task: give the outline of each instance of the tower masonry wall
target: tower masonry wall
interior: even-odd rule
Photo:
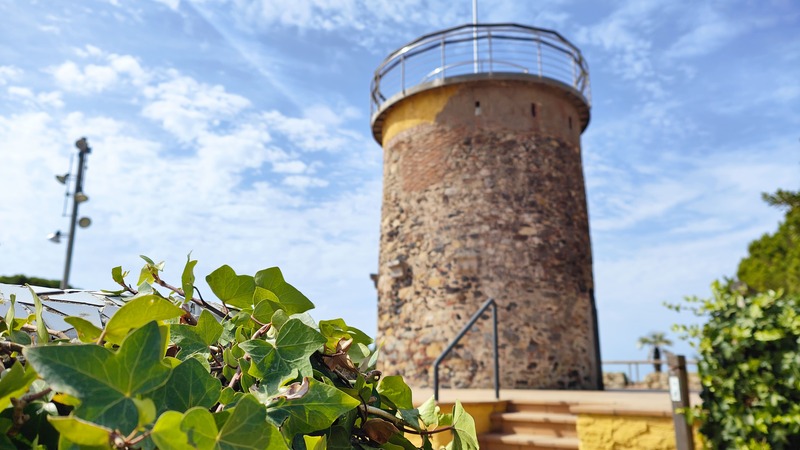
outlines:
[[[426,90],[402,99],[383,113],[384,185],[378,282],[379,338],[384,340],[381,367],[388,373],[401,373],[412,386],[431,386],[433,362],[487,297],[498,301],[501,387],[508,388],[598,389],[599,362],[596,353],[592,266],[584,181],[581,162],[579,110],[563,91],[547,84],[525,81],[481,80]],[[491,320],[480,320],[441,367],[441,381],[444,386],[480,388],[492,386],[493,372]]]

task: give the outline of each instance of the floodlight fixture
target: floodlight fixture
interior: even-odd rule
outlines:
[[[85,194],[84,193],[79,191],[75,193],[74,199],[76,203],[81,203],[85,202],[89,200],[89,197]]]
[[[87,138],[83,137],[78,140],[77,140],[75,144],[78,149],[79,149],[81,153],[91,153],[91,149],[88,145]]]
[[[58,182],[64,186],[69,179],[71,174],[67,173],[63,175],[56,175],[55,177]]]
[[[55,232],[48,234],[47,239],[54,243],[59,244],[61,237],[65,235],[59,230],[55,231]]]
[[[91,224],[92,220],[88,217],[83,217],[78,220],[78,225],[82,228],[88,228]]]

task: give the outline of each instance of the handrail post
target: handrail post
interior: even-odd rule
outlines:
[[[468,321],[467,323],[434,362],[433,367],[433,372],[434,378],[433,382],[434,390],[434,400],[439,401],[439,366],[444,359],[458,343],[462,337],[466,334],[489,307],[493,307],[493,335],[494,359],[495,391],[496,399],[499,399],[499,351],[498,338],[497,315],[497,306],[494,298],[489,298]]]
[[[499,363],[498,320],[497,307],[496,302],[492,301],[493,321],[493,336],[494,358],[494,373],[495,377],[494,382],[495,394],[495,398],[499,400],[500,394],[500,390],[499,375],[500,370],[499,367]]]

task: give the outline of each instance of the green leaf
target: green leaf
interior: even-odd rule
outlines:
[[[16,295],[14,294],[9,295],[10,305],[7,311],[5,318],[6,325],[8,328],[9,333],[14,330],[15,316],[15,309]]]
[[[773,341],[781,339],[785,336],[785,332],[781,329],[769,329],[767,330],[757,331],[753,334],[754,338],[758,341],[764,342]]]
[[[235,272],[230,266],[224,265],[207,275],[206,280],[209,286],[217,297],[225,303],[240,308],[251,308],[255,289],[255,282],[252,276],[243,275],[239,276]]]
[[[114,314],[108,322],[105,328],[105,336],[106,340],[115,344],[119,344],[123,340],[130,330],[141,327],[151,321],[161,321],[176,318],[182,316],[185,312],[179,307],[174,305],[168,300],[156,295],[152,294],[135,298],[127,303]]]
[[[342,339],[352,339],[356,347],[358,344],[367,345],[371,344],[373,340],[363,332],[354,327],[348,326],[342,318],[337,319],[319,321],[319,327],[321,334],[327,338],[326,348],[329,352],[335,352],[338,342]]]
[[[175,411],[167,411],[159,417],[154,426],[151,433],[152,440],[160,450],[182,450],[190,448],[200,448],[194,447],[190,444],[189,437],[180,428],[181,422],[184,416],[182,413]]]
[[[473,418],[466,412],[460,402],[456,400],[453,410],[453,440],[447,446],[448,450],[475,450],[479,449],[475,425]]]
[[[132,399],[136,406],[139,413],[139,419],[137,427],[141,427],[148,424],[152,423],[156,418],[156,407],[152,399],[148,398],[138,399],[140,398],[134,398]]]
[[[187,262],[184,268],[182,275],[182,288],[184,293],[184,297],[187,302],[193,297],[195,278],[193,271],[197,263],[197,260],[190,260],[191,255],[187,255]]]
[[[271,319],[275,312],[281,309],[280,301],[276,295],[271,291],[256,285],[254,293],[253,300],[254,309],[253,315],[260,323],[267,323],[271,321]]]
[[[77,316],[71,316],[64,318],[64,321],[73,326],[80,341],[86,343],[95,342],[100,337],[102,330],[89,321]]]
[[[434,396],[431,396],[428,400],[423,403],[418,409],[420,417],[424,424],[430,428],[434,428],[438,427],[438,422],[440,411],[440,407],[436,403]]]
[[[124,278],[128,275],[127,271],[123,272],[121,266],[117,266],[117,267],[112,268],[112,279],[117,283],[123,286],[125,286],[125,282]]]
[[[88,446],[109,446],[113,430],[73,416],[59,417],[50,415],[47,419],[61,435],[73,443]]]
[[[212,345],[218,341],[221,336],[223,331],[223,327],[208,310],[203,310],[199,316],[197,325],[194,327],[197,334],[206,345]]]
[[[37,378],[37,373],[31,366],[25,367],[17,360],[11,368],[5,371],[0,379],[0,410],[8,408],[11,404],[11,398],[18,398],[26,393],[31,385]]]
[[[42,345],[47,343],[51,340],[45,324],[42,316],[43,308],[41,301],[38,296],[35,292],[30,286],[31,285],[26,285],[31,293],[35,306],[35,317],[37,333],[37,344]]]
[[[216,403],[220,396],[221,390],[221,384],[220,380],[212,376],[200,362],[195,359],[188,359],[173,369],[167,382],[150,394],[157,406],[159,414],[167,410],[184,411],[194,407],[210,408]]]
[[[273,267],[257,272],[255,276],[255,284],[274,293],[280,301],[281,307],[289,314],[301,313],[314,307],[313,303],[298,290],[284,280],[282,273],[277,267]]]
[[[29,362],[54,390],[66,393],[79,399],[82,403],[75,410],[76,416],[113,429],[119,429],[126,435],[136,428],[139,420],[139,412],[132,398],[143,396],[164,384],[170,376],[171,369],[162,361],[162,331],[155,322],[150,322],[126,337],[117,352],[96,345],[78,344],[51,345],[25,348],[24,353]]]
[[[313,372],[309,357],[325,343],[325,338],[315,330],[296,318],[292,318],[285,323],[278,333],[274,344],[261,340],[249,340],[238,345],[252,357],[252,364],[248,372],[250,375],[259,379],[263,379],[262,386],[266,386],[267,394],[271,395],[277,392],[277,388],[289,380],[301,376],[311,376]]]
[[[387,376],[382,378],[377,388],[378,392],[382,397],[382,401],[388,401],[390,405],[397,409],[414,409],[412,402],[412,394],[411,390],[403,380],[402,376]]]
[[[187,436],[190,444],[199,449],[230,450],[288,450],[287,446],[277,427],[267,421],[265,408],[251,395],[244,395],[231,414],[225,413],[213,415],[204,408],[193,408],[185,413],[180,423],[180,430]],[[158,439],[168,438],[167,434],[160,431]],[[219,428],[217,418],[224,419],[224,424]],[[174,426],[174,416],[165,420]]]
[[[272,403],[266,410],[275,423],[282,423],[281,428],[285,436],[293,436],[297,434],[304,434],[329,428],[337,418],[358,406],[360,402],[336,388],[317,381],[312,378],[307,378],[309,387],[306,393],[300,397],[288,400],[284,397],[279,397],[277,402]]]

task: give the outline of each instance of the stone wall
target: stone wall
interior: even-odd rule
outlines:
[[[431,386],[433,361],[487,297],[499,302],[501,379],[503,388],[598,388],[599,368],[595,344],[592,268],[584,183],[581,163],[579,111],[555,88],[537,83],[486,80],[425,91],[404,99],[386,114],[384,129],[384,188],[378,282],[379,308],[379,338],[384,340],[381,367],[389,373],[401,373],[412,386]],[[466,337],[442,367],[442,384],[454,387],[490,387],[492,382],[491,320],[483,320]]]

